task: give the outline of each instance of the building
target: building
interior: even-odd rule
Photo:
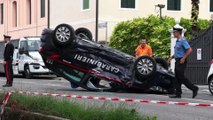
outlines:
[[[191,18],[191,0],[0,0],[0,41],[2,38],[2,34],[7,34],[11,35],[14,39],[19,38],[23,36],[27,36],[31,35],[36,36],[40,35],[43,28],[48,27],[53,28],[61,23],[67,23],[71,25],[76,29],[80,27],[84,27],[89,28],[92,32],[94,37],[96,32],[96,1],[99,1],[98,8],[98,23],[103,26],[98,28],[98,41],[105,41],[109,39],[115,26],[118,22],[138,17],[145,17],[151,14],[160,16],[160,7],[162,7],[161,11],[163,16],[168,16],[176,18],[180,18],[182,17],[187,18]],[[211,19],[213,16],[213,0],[205,0],[200,2],[200,11],[199,18],[207,19]]]
[[[105,41],[107,36],[107,40],[109,40],[115,26],[118,22],[130,19],[137,17],[146,17],[151,14],[160,16],[160,10],[159,6],[164,5],[162,9],[162,15],[173,17],[178,19],[182,17],[187,18],[191,18],[191,0],[99,0],[99,5],[98,3],[99,9],[98,14],[99,24],[107,23],[107,28],[99,28],[98,35],[98,41]],[[92,32],[94,37],[95,35],[96,11],[96,0],[63,0],[63,2],[56,0],[51,0],[50,5],[50,27],[53,28],[58,24],[63,23],[67,23],[73,26],[75,29],[79,27],[85,27],[89,28]],[[199,7],[200,5],[200,11],[199,18],[207,19],[211,19],[213,10],[213,0],[205,0],[200,2]],[[63,6],[63,8],[60,7]]]
[[[47,27],[48,23],[48,14],[47,10],[48,2],[47,0],[0,0],[0,40],[3,40],[3,34],[11,35],[12,37],[12,39],[16,39],[20,38],[24,36],[40,36],[42,30]]]

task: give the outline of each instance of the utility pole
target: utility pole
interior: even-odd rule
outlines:
[[[48,0],[48,3],[47,8],[48,6],[47,11],[48,9],[47,14],[48,14],[47,17],[47,28],[50,28],[50,0]]]
[[[95,41],[98,42],[98,24],[99,18],[98,20],[99,14],[99,0],[96,0],[96,27],[95,32],[96,30],[95,35]]]

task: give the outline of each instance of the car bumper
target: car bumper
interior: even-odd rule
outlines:
[[[213,64],[211,64],[208,74],[207,79],[207,83],[209,79],[209,78],[213,73]]]
[[[13,67],[13,73],[14,75],[18,75],[19,74],[18,70],[18,66],[16,65],[11,66]]]
[[[40,74],[49,74],[53,73],[53,72],[44,66],[38,65],[29,65],[29,68],[31,73]]]

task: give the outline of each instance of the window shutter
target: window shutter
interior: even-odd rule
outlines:
[[[173,10],[174,8],[174,0],[167,0],[167,10]]]
[[[130,8],[135,8],[135,0],[129,0],[130,4],[130,6],[129,4]]]
[[[121,8],[135,8],[135,0],[121,0]]]
[[[181,6],[181,0],[167,0],[167,10],[180,10]]]
[[[126,8],[127,4],[127,0],[121,0],[121,8]]]
[[[181,0],[175,0],[176,3],[175,6],[176,7],[175,10],[180,10]]]
[[[89,9],[89,0],[83,0],[83,9]]]
[[[213,12],[213,0],[210,0],[210,12]]]

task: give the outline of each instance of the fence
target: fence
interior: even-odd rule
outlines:
[[[207,84],[207,77],[208,71],[210,67],[210,61],[212,60],[213,56],[213,26],[200,33],[196,38],[193,39],[189,42],[193,50],[193,51],[190,56],[189,56],[187,60],[188,62],[186,72],[185,71],[187,78],[189,78],[193,83],[200,84]]]

